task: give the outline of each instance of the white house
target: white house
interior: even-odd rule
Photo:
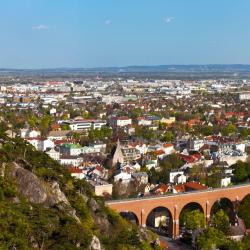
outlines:
[[[106,125],[106,122],[101,120],[85,120],[81,119],[83,120],[72,120],[64,122],[65,124],[69,125],[70,129],[75,131],[76,130],[90,130],[93,126],[93,129],[102,129],[100,128]]]
[[[139,126],[148,126],[152,125],[152,120],[148,119],[144,117],[138,117],[137,120],[137,122]]]
[[[32,138],[36,138],[41,136],[41,132],[37,130],[36,130],[32,129],[34,130],[28,131],[28,137]]]
[[[141,167],[139,163],[137,161],[135,164],[131,166],[132,169],[136,171],[140,171]]]
[[[183,174],[179,174],[175,176],[174,181],[175,183],[180,184],[186,183],[187,179],[187,177]]]
[[[192,150],[198,151],[200,148],[204,146],[204,140],[195,139],[191,139],[189,142],[189,148]]]
[[[231,183],[231,177],[229,176],[225,176],[225,177],[221,179],[221,187],[226,187],[230,185]]]
[[[45,153],[51,157],[51,158],[55,160],[59,160],[60,158],[60,153],[53,148],[50,149],[50,150]]]
[[[130,174],[126,172],[122,172],[114,176],[114,182],[120,182],[118,181],[126,182],[130,182],[132,177],[131,174]]]
[[[84,179],[86,176],[80,168],[74,167],[69,167],[68,169],[71,174],[71,176],[76,178],[79,179]]]
[[[28,133],[29,129],[25,128],[20,130],[20,134],[21,138],[25,138],[28,137]]]
[[[173,153],[174,151],[174,145],[170,143],[165,143],[164,145],[163,143],[163,148],[162,149],[166,152],[164,153],[168,155]]]
[[[169,177],[169,182],[172,183],[182,183],[186,182],[186,176],[184,175],[184,171],[178,170],[174,170],[170,172]]]
[[[82,146],[78,144],[68,143],[60,146],[60,153],[63,155],[77,156],[81,154],[85,154],[98,153],[100,152],[100,148],[96,148],[92,146],[86,146],[82,147]]]
[[[59,161],[60,163],[60,164],[64,165],[73,166],[77,167],[80,166],[83,161],[83,158],[72,156],[68,156],[64,157],[60,157]]]
[[[56,112],[57,112],[55,108],[51,108],[50,111],[50,115],[56,114]]]
[[[44,140],[41,142],[42,146],[41,144],[42,148],[42,151],[46,151],[46,150],[54,148],[54,146],[55,146],[53,141],[49,139],[45,139],[47,140]]]
[[[42,151],[42,147],[43,149],[42,144],[42,140],[39,138],[27,138],[26,140],[33,146],[37,149],[36,150]]]
[[[234,145],[235,150],[238,150],[242,152],[243,153],[245,153],[245,144],[241,143],[237,144]]]
[[[125,116],[123,117],[113,117],[110,119],[110,123],[111,127],[122,127],[130,125],[132,125],[132,119],[129,118]]]

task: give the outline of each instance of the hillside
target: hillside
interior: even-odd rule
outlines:
[[[150,242],[154,241],[154,235],[131,224],[105,206],[102,199],[94,195],[86,182],[73,179],[65,169],[46,155],[37,151],[30,145],[19,138],[11,139],[2,134],[0,138],[1,143],[0,152],[0,239],[0,249],[53,249],[57,250],[64,249],[70,250],[77,249],[90,249],[94,250],[107,249],[152,249]]]

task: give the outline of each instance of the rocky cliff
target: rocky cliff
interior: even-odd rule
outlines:
[[[21,140],[17,141],[14,138],[12,143],[16,148],[4,146],[0,150],[0,174],[0,225],[1,230],[0,241],[1,249],[66,249],[78,249],[101,250],[110,249],[114,250],[123,249],[152,249],[150,242],[156,239],[154,235],[146,231],[142,231],[134,225],[126,221],[113,211],[106,207],[102,199],[94,195],[86,182],[71,178],[66,169],[51,159],[45,154],[36,151]],[[22,160],[24,149],[27,156]],[[4,163],[1,159],[5,159]]]

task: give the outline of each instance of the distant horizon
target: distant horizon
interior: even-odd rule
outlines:
[[[133,68],[137,68],[142,67],[140,68],[145,68],[150,67],[148,68],[167,67],[175,67],[173,66],[180,67],[205,66],[249,66],[250,68],[250,62],[249,64],[237,63],[234,64],[230,63],[216,64],[218,63],[213,63],[209,64],[165,64],[145,65],[135,65],[115,66],[105,66],[85,67],[68,67],[64,66],[52,67],[30,68],[24,68],[4,67],[0,67],[0,70],[43,70],[70,69],[79,69],[83,70],[94,69],[110,69],[114,68],[114,69]]]

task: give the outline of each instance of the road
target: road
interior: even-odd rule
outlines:
[[[168,250],[192,250],[194,249],[190,246],[184,243],[183,243],[179,240],[174,240],[170,238],[163,236],[159,236],[161,240],[165,242],[168,246]]]

